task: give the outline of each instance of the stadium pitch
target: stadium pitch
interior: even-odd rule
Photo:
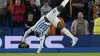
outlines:
[[[100,56],[100,53],[42,53],[38,54],[34,53],[0,53],[0,56]]]

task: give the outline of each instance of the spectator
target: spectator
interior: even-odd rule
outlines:
[[[49,7],[50,6],[53,8],[57,7],[56,6],[56,2],[59,0],[48,0]],[[46,0],[40,0],[41,7],[42,6],[44,5],[44,1]]]
[[[87,4],[86,0],[73,0],[72,3],[73,8],[72,11],[73,11],[72,16],[75,17],[77,16],[78,12],[82,12],[85,13],[86,8]]]
[[[24,6],[22,2],[20,1],[22,0],[16,0],[14,5],[12,7],[12,15],[13,23],[13,27],[23,27],[24,25],[23,26],[24,22],[24,17],[23,19],[24,13]]]
[[[26,8],[28,8],[30,5],[30,1],[36,1],[34,2],[36,6],[40,7],[41,6],[40,1],[41,0],[23,0]]]
[[[31,13],[28,13],[28,19],[25,23],[25,31],[26,31],[35,24],[33,13],[29,12]]]
[[[35,25],[35,18],[32,12],[31,12],[29,13],[28,14],[28,19],[25,23],[25,31],[26,31],[31,27],[34,25]],[[30,35],[34,35],[34,32],[33,32],[31,33],[30,34]]]
[[[32,0],[23,0],[26,10],[30,5],[30,1]]]
[[[41,9],[41,14],[42,16],[45,15],[53,9],[49,6],[48,1],[49,0],[44,0],[44,4]]]
[[[7,4],[8,0],[0,0],[0,20],[1,24],[5,22],[6,18],[5,20],[5,16],[7,12]]]
[[[96,11],[97,13],[100,9],[100,8],[99,4],[100,6],[100,1],[98,0],[93,0],[94,4],[93,2],[91,9],[90,7],[88,14],[88,18],[90,23],[89,25],[90,25],[91,32],[93,32],[94,23],[94,19],[96,19]]]
[[[89,33],[88,26],[89,28],[88,23],[88,21],[83,18],[84,16],[82,12],[79,12],[78,15],[78,19],[74,20],[72,24],[71,29],[72,34],[77,35],[88,35]]]
[[[14,3],[13,4],[13,0],[9,0],[8,7],[8,11],[11,11],[12,7]]]
[[[49,31],[49,35],[63,35],[63,34],[60,30],[55,27],[56,26],[51,25]],[[64,27],[65,25],[64,20],[60,17],[58,17],[61,21],[63,25]]]
[[[94,35],[100,35],[100,12],[99,10],[96,14],[96,19],[94,21]]]
[[[32,0],[30,1],[30,5],[29,8],[27,8],[26,16],[29,12],[32,12],[35,18],[34,20],[35,20],[35,22],[37,22],[41,16],[41,14],[39,8],[35,5],[35,0]],[[26,18],[28,18],[26,17]],[[27,19],[26,20],[27,20]]]
[[[89,18],[90,20],[91,18],[91,21],[95,19],[96,17],[96,11],[97,13],[100,9],[100,5],[99,7],[100,3],[100,1],[99,0],[95,0],[93,5],[89,10],[89,16],[88,14]]]
[[[11,10],[14,3],[13,0],[8,0],[7,9],[8,7],[6,17],[6,21],[8,24],[8,26],[11,26],[11,18],[12,18],[11,14]]]
[[[89,1],[88,3],[88,7],[89,9],[92,8],[92,1]]]
[[[30,2],[31,6],[29,7],[31,12],[33,12],[33,13],[35,17],[36,19],[37,17],[36,22],[37,22],[41,16],[40,10],[39,9],[36,5],[35,2],[37,1],[33,0],[31,1]]]
[[[23,0],[26,7],[30,6],[30,1],[33,1],[31,0]],[[39,7],[41,6],[40,1],[41,0],[32,0],[35,1],[36,6],[40,6]]]
[[[28,16],[27,16],[29,12],[27,11],[29,11],[30,3],[31,0],[23,0],[25,7],[25,12],[24,16],[25,22],[27,20]]]

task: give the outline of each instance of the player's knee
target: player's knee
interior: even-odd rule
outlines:
[[[61,31],[64,27],[60,21],[57,26],[57,29],[58,27]]]
[[[27,34],[29,34],[29,31],[24,32]]]
[[[43,45],[40,45],[40,48],[43,48]]]
[[[57,9],[60,13],[61,11],[64,7],[61,5],[57,7]]]
[[[43,46],[43,44],[39,44],[41,45],[42,48]]]

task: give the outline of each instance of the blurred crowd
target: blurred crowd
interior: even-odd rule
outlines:
[[[63,0],[0,0],[0,27],[8,27],[13,28],[20,27],[24,28],[25,31],[29,29],[31,27],[39,20],[41,16],[45,15],[49,12],[55,7],[60,5]],[[68,4],[66,6],[58,16],[58,17],[62,22],[63,26],[64,26],[68,29],[70,30],[73,35],[83,35],[96,34],[100,34],[100,31],[97,30],[100,30],[100,0],[70,0]],[[50,29],[48,33],[50,35],[62,35],[63,33],[59,31],[60,30],[56,28],[52,25],[51,24]]]

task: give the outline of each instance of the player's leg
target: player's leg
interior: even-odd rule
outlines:
[[[27,45],[26,41],[25,43],[27,36],[30,35],[28,34],[32,32],[32,28],[28,29],[30,30],[27,30],[21,40],[21,44],[20,42],[21,47],[23,47]]]
[[[74,39],[76,38],[64,27],[62,25],[61,21],[56,17],[58,14],[58,12],[62,12],[61,11],[65,6],[68,2],[70,0],[64,0],[61,4],[61,5],[56,8],[55,7],[56,12],[56,14],[54,10],[54,13],[51,13],[53,16],[56,15],[54,18],[55,18],[52,22],[53,24],[63,32],[73,40]],[[53,14],[54,14],[55,15],[53,15]],[[54,24],[54,22],[55,22],[55,23]],[[72,46],[73,46],[73,45],[72,44]]]
[[[28,30],[27,30],[21,40],[21,42],[25,42],[25,41],[29,34],[30,33],[32,32],[32,27]]]
[[[70,31],[66,29],[62,24],[62,22],[57,18],[59,17],[55,17],[53,21],[52,22],[53,25],[58,28],[66,35],[72,39],[72,45],[73,47],[76,43],[78,39],[69,32]]]
[[[77,43],[78,39],[79,38],[77,38],[70,33],[70,31],[63,26],[62,25],[61,21],[59,21],[57,25],[57,29],[58,28],[66,35],[72,39],[72,46],[73,46]]]
[[[45,35],[40,37],[41,38],[40,43],[40,45],[37,51],[37,53],[38,55],[41,51],[43,47],[43,44],[45,39]]]

